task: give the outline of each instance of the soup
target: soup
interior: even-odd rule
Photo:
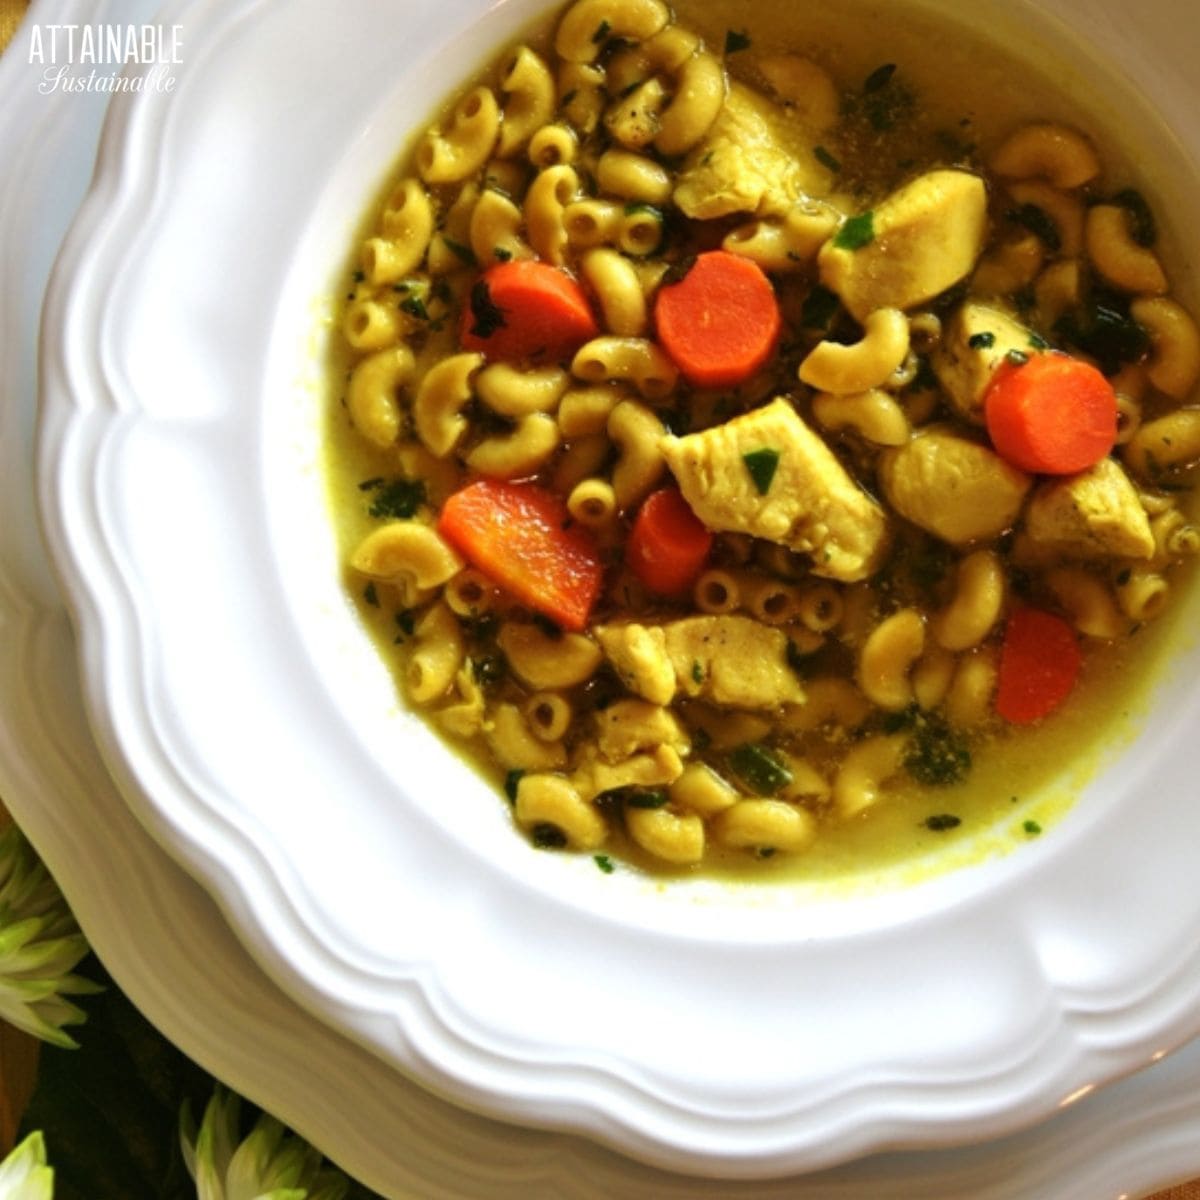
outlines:
[[[1113,698],[1150,673],[1154,639],[1143,631],[1166,612],[1200,538],[1184,507],[1200,445],[1200,409],[1189,403],[1200,366],[1200,335],[1176,298],[1153,212],[1115,153],[1043,85],[956,38],[924,45],[915,30],[876,46],[850,16],[761,5],[748,27],[732,6],[581,0],[502,55],[417,138],[367,222],[343,303],[344,379],[330,427],[330,481],[353,594],[395,669],[404,700],[488,774],[533,843],[666,870],[761,870],[784,859],[835,872],[919,852],[958,829],[1005,822],[1051,760],[1085,760],[1113,734]],[[1036,837],[1042,822],[1023,814],[1018,831]]]

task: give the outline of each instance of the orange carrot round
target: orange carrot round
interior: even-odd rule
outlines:
[[[745,380],[765,364],[775,349],[783,323],[773,287],[759,266],[749,259],[720,249],[700,254],[681,281],[659,288],[655,304],[655,324],[659,342],[691,385],[712,388],[732,386]]]
[[[1046,611],[1030,607],[1023,607],[1014,611],[1006,623],[999,660],[997,688],[994,706],[998,715],[1013,724],[1026,724],[1039,720],[1057,708],[1067,697],[1074,687],[1082,665],[1082,654],[1074,629],[1064,619]]]
[[[703,567],[712,546],[713,534],[696,516],[678,491],[673,488],[663,488],[651,494],[643,503],[634,521],[625,554],[626,563],[641,582],[651,591],[664,596],[677,597],[689,591]]]
[[[463,308],[460,325],[460,343],[465,350],[481,352],[491,359],[516,360],[528,358],[555,361],[570,357],[578,347],[600,332],[583,289],[570,275],[548,263],[532,260],[514,260],[489,267],[473,284]]]
[[[480,479],[450,496],[443,506],[438,525],[439,532],[479,570],[519,601],[570,630],[584,629],[602,581],[603,567],[598,549],[588,529],[571,523],[564,503],[559,496],[533,484]]]
[[[1032,473],[1073,474],[1092,466],[1109,454],[1116,440],[1118,412],[1114,389],[1100,371],[1086,362],[1059,353],[1036,354],[1021,364],[1002,363],[986,390],[984,403],[987,428],[996,451],[1012,465]]]

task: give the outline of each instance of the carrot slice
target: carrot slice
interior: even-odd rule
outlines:
[[[675,488],[663,488],[651,494],[643,503],[634,521],[624,559],[638,579],[651,591],[669,597],[681,596],[689,591],[703,567],[712,546],[713,534],[695,515],[680,493]]]
[[[681,281],[659,288],[655,304],[655,323],[659,342],[688,381],[698,387],[715,388],[732,386],[746,379],[766,363],[775,349],[782,327],[780,309],[770,281],[757,264],[746,258],[720,249],[700,254]]]
[[[597,546],[585,527],[571,524],[564,502],[555,494],[533,484],[480,479],[450,496],[443,506],[438,525],[439,532],[477,568],[516,599],[572,631],[584,628],[602,582],[603,566]]]
[[[528,358],[556,361],[570,357],[578,347],[600,332],[581,285],[563,271],[547,263],[533,260],[514,260],[490,267],[475,281],[461,315],[460,342],[464,349],[480,352],[493,359],[514,360]]]
[[[1006,362],[997,370],[985,393],[985,419],[995,450],[1014,466],[1033,473],[1072,474],[1092,466],[1111,452],[1117,435],[1118,408],[1114,389],[1100,371],[1086,362],[1058,353],[1037,354],[1021,364]]]
[[[1026,724],[1039,720],[1057,708],[1067,697],[1074,687],[1082,665],[1082,654],[1074,629],[1064,619],[1040,609],[1024,607],[1013,612],[1006,623],[1000,654],[995,710],[1004,719],[1015,724]]]

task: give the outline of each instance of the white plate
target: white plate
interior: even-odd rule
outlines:
[[[169,1037],[201,1064],[280,1116],[385,1195],[430,1200],[592,1200],[719,1196],[734,1200],[882,1200],[919,1195],[930,1200],[996,1200],[1053,1195],[1060,1200],[1139,1194],[1200,1172],[1200,1045],[1189,1046],[1159,1065],[1084,1100],[1035,1130],[987,1146],[939,1153],[891,1155],[801,1180],[734,1187],[663,1175],[575,1139],[509,1128],[453,1109],[399,1077],[379,1060],[304,1013],[268,982],[222,922],[213,904],[136,823],[106,776],[84,720],[65,609],[52,587],[32,519],[31,441],[37,313],[51,256],[85,183],[102,108],[101,98],[39,97],[30,68],[12,52],[0,64],[0,157],[13,168],[0,183],[0,492],[6,519],[0,526],[0,791],[60,881],[93,945],[126,992]],[[31,19],[45,24],[144,20],[153,10],[153,0],[38,0]]]
[[[390,680],[344,605],[319,487],[315,323],[357,219],[403,133],[473,63],[520,28],[536,4],[441,3],[199,0],[166,8],[160,19],[187,31],[177,90],[116,99],[101,145],[96,182],[68,236],[48,294],[39,465],[40,511],[81,639],[85,702],[104,758],[134,814],[212,894],[260,966],[307,1010],[393,1067],[467,1107],[537,1126],[578,1131],[661,1167],[746,1178],[817,1168],[881,1147],[940,1145],[1012,1132],[1180,1043],[1200,1030],[1200,895],[1190,850],[1198,820],[1180,746],[1200,712],[1185,663],[1163,687],[1161,710],[1134,758],[1119,760],[1061,828],[1020,854],[904,891],[837,902],[788,894],[655,889],[571,859],[537,853],[515,838],[499,801],[393,704]],[[1127,49],[1133,18],[1090,14],[1088,35],[1124,60],[1189,141],[1178,147],[1116,75],[1100,76],[1129,112],[1149,160],[1183,162],[1164,190],[1195,170],[1197,128],[1171,73],[1182,64],[1165,4],[1146,15],[1137,38],[1162,36],[1166,67]],[[976,19],[1042,36],[1054,23],[1032,7],[986,6]],[[1083,0],[1056,9],[1081,18]]]

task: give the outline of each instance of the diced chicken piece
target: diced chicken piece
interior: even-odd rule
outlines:
[[[653,752],[637,754],[621,762],[613,764],[596,757],[594,750],[590,747],[585,750],[583,759],[571,776],[571,783],[585,800],[590,800],[601,793],[624,787],[657,787],[671,784],[682,774],[683,764],[679,754],[673,747],[663,745],[656,748]]]
[[[981,178],[962,170],[940,169],[923,174],[885,199],[873,211],[871,241],[857,249],[839,248],[836,236],[825,243],[817,257],[821,282],[840,297],[845,306],[861,325],[874,310],[889,307],[907,310],[929,300],[968,275],[982,252],[986,229],[987,190]]]
[[[652,750],[661,745],[669,745],[683,756],[690,751],[690,741],[679,720],[667,708],[639,699],[628,699],[615,702],[596,712],[597,744],[601,756],[609,762],[619,762],[640,751]]]
[[[703,141],[689,154],[674,192],[674,201],[687,216],[698,219],[709,219],[742,212],[758,215],[782,214],[802,197],[827,195],[831,188],[831,172],[812,155],[812,140],[800,123],[759,94],[744,85],[732,82],[723,108]]]
[[[996,537],[1013,526],[1033,479],[1010,465],[989,448],[941,428],[932,428],[918,435],[904,446],[881,454],[878,468],[881,487],[894,509],[911,522],[949,543],[960,545]]]
[[[941,339],[931,358],[933,369],[956,409],[966,419],[980,425],[984,423],[984,394],[995,372],[1011,350],[1030,354],[1036,340],[1032,332],[1001,308],[970,301],[961,305],[944,327]]]
[[[809,427],[785,399],[779,398],[763,407],[718,426],[682,437],[664,436],[661,449],[689,505],[701,521],[712,530],[740,532],[779,543],[811,557],[813,574],[848,582],[865,579],[878,568],[888,548],[888,521],[881,507],[857,485],[818,434]]]
[[[1155,542],[1147,515],[1141,504],[1134,486],[1118,463],[1106,457],[1093,467],[1075,476],[1041,482],[1032,494],[1025,518],[1025,530],[1032,542],[1041,548],[1080,558],[1115,557],[1148,558],[1154,554]]]
[[[635,623],[596,627],[595,635],[621,679],[632,691],[657,705],[669,704],[678,692],[732,708],[773,709],[784,703],[803,703],[804,692],[788,661],[788,640],[783,631],[740,615],[695,616],[651,627]],[[671,681],[669,695],[664,685],[669,674]]]
[[[667,651],[663,626],[630,623],[610,626],[597,626],[593,631],[605,655],[624,684],[632,691],[654,704],[668,705],[674,697],[677,689],[675,670]]]

